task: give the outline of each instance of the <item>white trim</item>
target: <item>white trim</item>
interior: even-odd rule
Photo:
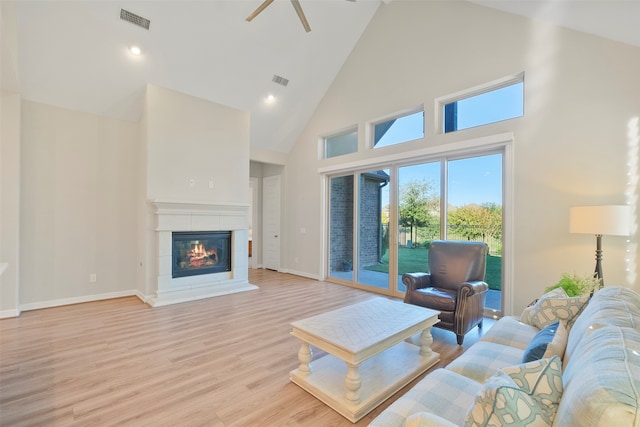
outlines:
[[[335,165],[317,168],[318,173],[323,174],[327,174],[347,172],[352,172],[360,169],[392,164],[399,162],[405,162],[409,159],[413,160],[431,156],[447,154],[448,155],[454,155],[459,152],[466,154],[472,154],[477,151],[484,151],[491,148],[500,148],[513,141],[513,133],[509,132],[450,143],[427,147],[423,149],[408,151],[392,154]]]
[[[21,312],[19,309],[9,309],[11,310],[6,310],[0,311],[0,319],[18,317],[20,316]]]
[[[320,276],[316,274],[289,269],[285,269],[280,271],[280,272],[294,275],[303,277],[320,281],[321,280],[322,280]]]
[[[82,303],[102,300],[125,297],[132,296],[138,297],[142,302],[146,302],[144,296],[137,290],[124,290],[126,291],[121,291],[97,294],[47,301],[23,304],[19,308],[20,311],[27,311],[61,306]]]
[[[514,146],[513,142],[504,145],[503,162],[503,237],[502,290],[502,315],[513,315],[515,292],[513,292],[514,274],[514,243],[515,239],[514,206]],[[509,262],[504,262],[505,258]]]

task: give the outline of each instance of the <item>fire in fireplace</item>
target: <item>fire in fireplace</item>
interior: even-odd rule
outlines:
[[[175,278],[195,275],[217,273],[222,272],[231,271],[231,231],[211,231],[209,232],[172,232],[172,254],[173,258],[172,277]]]

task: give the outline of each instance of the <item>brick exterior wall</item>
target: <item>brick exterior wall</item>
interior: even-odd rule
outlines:
[[[353,206],[354,202],[353,191],[353,176],[333,177],[330,183],[330,271],[344,271],[343,260],[353,260]],[[388,180],[388,176],[383,172],[359,175],[360,183],[359,212],[360,216],[359,227],[359,267],[376,264],[380,261],[381,254],[381,239],[382,235],[381,218],[381,207],[380,188],[382,184]]]
[[[339,177],[331,178],[330,185],[330,237],[329,241],[330,247],[330,271],[343,271],[343,260],[353,260],[353,254],[353,176]]]

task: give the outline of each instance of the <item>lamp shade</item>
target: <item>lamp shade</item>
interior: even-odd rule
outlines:
[[[578,233],[602,235],[609,235],[628,236],[630,232],[629,215],[629,207],[625,205],[608,205],[604,206],[582,206],[570,208],[570,233]]]

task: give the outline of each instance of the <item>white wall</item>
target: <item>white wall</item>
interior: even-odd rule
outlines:
[[[149,84],[146,95],[147,179],[147,196],[149,200],[159,199],[197,201],[249,205],[248,179],[249,175],[249,113]],[[189,185],[190,179],[195,179],[195,187]],[[209,188],[209,181],[213,181],[213,189]]]
[[[514,312],[518,312],[547,286],[555,283],[563,272],[592,273],[594,265],[595,237],[568,234],[569,207],[575,205],[632,203],[637,213],[637,183],[627,176],[630,151],[629,123],[640,114],[640,49],[464,2],[431,2],[395,1],[380,8],[325,96],[288,158],[286,187],[287,243],[286,265],[292,268],[294,256],[300,259],[294,269],[315,274],[321,274],[322,202],[320,168],[397,152],[413,150],[511,131],[515,135],[514,149],[515,234],[514,239]],[[434,99],[523,71],[525,75],[525,117],[439,136],[434,128]],[[374,152],[363,153],[365,121],[421,105],[425,106],[427,130],[423,140]],[[604,237],[604,275],[608,285],[620,284],[640,290],[638,275],[624,273],[627,267],[636,268],[639,263],[636,234],[629,245],[620,237]],[[355,124],[360,127],[360,153],[327,160],[318,160],[317,136]],[[300,236],[300,227],[306,228],[307,234]]]
[[[0,196],[0,262],[8,264],[6,271],[0,276],[0,318],[19,315],[18,303],[19,299],[19,225],[20,175],[20,116],[21,102],[19,94],[8,94],[2,93],[0,104]]]
[[[0,255],[0,263],[8,263],[7,269],[0,277],[0,318],[19,315],[18,299],[19,291],[18,285],[19,281],[18,261],[19,257],[19,208],[20,186],[20,113],[21,109],[20,88],[17,59],[17,4],[12,2],[1,2],[0,7],[0,97]]]
[[[20,236],[20,304],[25,309],[113,296],[129,292],[136,287],[135,278],[137,262],[137,225],[136,202],[138,196],[136,182],[138,124],[122,121],[23,100],[22,105]],[[89,283],[90,274],[97,274],[97,282]]]

